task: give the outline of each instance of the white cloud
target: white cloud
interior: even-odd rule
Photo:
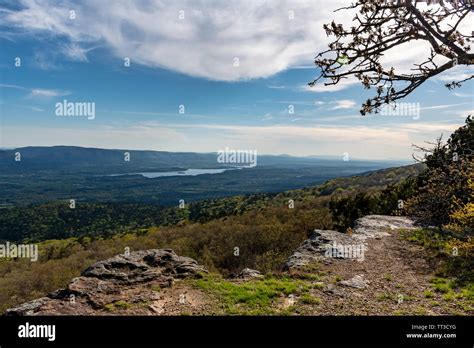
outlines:
[[[455,104],[450,104],[438,105],[423,107],[421,107],[421,110],[434,110],[441,109],[452,108],[456,106],[459,106],[469,104],[473,104],[471,103],[459,103]]]
[[[435,79],[436,80],[449,83],[455,81],[461,81],[468,78],[474,74],[474,67],[457,66],[449,70],[448,70],[441,74],[436,76]]]
[[[69,91],[65,91],[49,89],[42,89],[34,88],[36,89],[32,89],[29,95],[29,97],[43,97],[47,98],[63,96],[69,95],[70,93]]]
[[[455,92],[454,91],[453,96],[455,96],[459,98],[469,98],[474,99],[474,94],[465,93]]]
[[[215,80],[231,81],[267,77],[289,68],[315,68],[312,62],[315,54],[326,47],[328,39],[321,26],[336,16],[332,11],[345,4],[344,0],[333,1],[330,6],[323,0],[294,1],[290,0],[265,1],[259,0],[236,0],[232,2],[216,0],[182,0],[172,1],[160,0],[114,1],[113,5],[105,1],[86,0],[79,2],[71,0],[58,1],[44,0],[21,0],[22,10],[0,13],[1,21],[27,34],[35,34],[37,39],[54,37],[69,39],[58,47],[67,58],[85,61],[90,46],[103,45],[118,59],[129,57],[132,63],[164,68],[190,75]],[[68,13],[73,8],[77,17],[71,20]],[[239,66],[234,68],[234,58],[239,58]],[[185,19],[179,19],[181,9]],[[288,12],[293,10],[294,18]]]
[[[86,60],[88,47],[101,44],[108,48],[114,56],[121,60],[125,57],[130,57],[132,64],[137,63],[152,67],[161,67],[194,76],[217,80],[230,81],[266,77],[289,68],[313,67],[311,63],[316,52],[326,47],[327,39],[322,25],[334,16],[332,11],[346,2],[342,0],[333,1],[330,6],[321,0],[298,1],[284,0],[273,1],[251,0],[237,0],[230,3],[218,0],[182,0],[172,1],[160,0],[114,1],[113,5],[105,1],[86,0],[81,2],[66,0],[60,2],[48,0],[22,0],[23,10],[1,13],[1,19],[6,23],[29,34],[43,34],[47,37],[55,36],[69,39],[58,48],[70,59]],[[70,8],[75,10],[76,18],[72,20],[69,16]],[[239,66],[234,68],[234,58],[239,58]],[[179,19],[181,9],[185,19]],[[290,18],[289,11],[293,11],[294,19]]]
[[[353,77],[348,77],[350,78],[340,80],[338,84],[334,85],[329,85],[327,86],[323,84],[327,82],[328,84],[329,80],[325,81],[320,80],[317,84],[313,86],[305,85],[299,87],[299,91],[318,93],[333,92],[337,92],[345,89],[360,83],[360,81]]]
[[[219,0],[115,0],[112,5],[109,1],[85,0],[81,1],[67,0],[20,0],[20,11],[0,11],[0,18],[5,26],[11,26],[11,32],[34,36],[35,40],[47,39],[49,43],[54,36],[59,40],[57,48],[69,59],[87,61],[90,49],[100,46],[105,48],[117,59],[121,61],[126,57],[130,58],[132,64],[140,64],[151,67],[160,67],[189,75],[213,80],[232,81],[268,77],[287,69],[315,69],[313,61],[315,54],[326,49],[330,40],[321,26],[333,20],[351,27],[353,15],[350,10],[334,12],[334,10],[348,4],[348,0],[306,0],[302,1],[288,0],[235,0],[231,2]],[[395,48],[382,58],[389,64],[400,65],[409,69],[418,58],[425,58],[429,51],[419,43],[412,43],[405,49]],[[353,80],[343,80],[338,85],[326,87],[321,82],[313,88],[302,89],[315,92],[339,91],[358,82]],[[72,8],[75,12],[75,19],[70,19],[69,12]],[[239,67],[234,67],[234,58],[239,58]]]
[[[345,109],[349,109],[353,108],[358,104],[353,100],[337,100],[330,103],[336,105],[332,107],[331,110]]]
[[[15,89],[23,91],[28,91],[29,93],[26,98],[43,97],[48,98],[61,96],[65,96],[71,94],[71,92],[69,91],[53,89],[35,88],[31,88],[22,86],[7,84],[0,84],[0,88],[8,88]]]

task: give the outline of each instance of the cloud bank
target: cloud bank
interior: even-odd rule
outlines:
[[[332,11],[348,4],[349,0],[274,0],[270,1],[256,0],[235,0],[231,1],[213,0],[114,0],[113,2],[92,0],[21,0],[15,9],[0,8],[0,19],[3,23],[1,34],[10,38],[22,34],[31,35],[38,39],[57,39],[57,48],[67,59],[87,62],[88,56],[95,48],[103,47],[117,59],[124,60],[127,56],[133,64],[162,68],[192,76],[221,81],[235,81],[269,77],[286,69],[311,66],[314,56],[319,52],[326,49],[329,41],[322,26],[333,19],[347,27],[352,25],[353,14],[349,10],[336,12]],[[421,45],[412,44],[406,49],[394,50],[384,58],[389,65],[411,67],[414,62],[426,57],[429,52]],[[350,86],[356,81],[348,81],[332,88],[317,85],[312,91],[336,91]]]
[[[291,1],[287,0],[271,1],[247,0],[227,1],[207,0],[179,1],[145,0],[132,1],[118,0],[113,2],[85,0],[80,2],[74,1],[22,0],[20,10],[2,12],[1,19],[18,32],[40,34],[66,39],[67,43],[58,47],[67,58],[86,61],[89,47],[100,44],[105,46],[118,58],[129,57],[132,63],[153,67],[159,67],[198,77],[214,80],[231,81],[267,77],[293,66],[310,63],[317,50],[323,48],[327,40],[322,26],[330,17],[331,12],[345,1],[339,0],[329,3],[321,1]]]

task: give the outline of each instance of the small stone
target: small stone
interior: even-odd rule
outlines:
[[[261,272],[260,271],[248,268],[245,268],[238,274],[233,278],[240,279],[247,279],[262,278],[263,276]]]
[[[362,289],[367,288],[368,284],[367,280],[366,282],[363,275],[355,275],[354,277],[348,280],[341,281],[339,284],[341,285],[359,289]]]

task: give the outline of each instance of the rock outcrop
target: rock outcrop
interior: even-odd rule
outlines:
[[[368,249],[367,240],[373,238],[379,239],[390,235],[390,231],[401,229],[415,229],[413,221],[405,217],[374,215],[369,215],[357,220],[352,234],[342,233],[337,231],[325,230],[315,230],[313,234],[309,239],[305,240],[291,256],[285,265],[285,270],[293,270],[301,268],[318,261],[331,262],[335,259],[353,259],[359,261],[364,261],[364,256]]]
[[[145,283],[154,289],[171,287],[175,280],[199,275],[207,270],[191,258],[179,256],[170,249],[153,249],[133,252],[128,255],[119,255],[106,260],[97,262],[85,270],[80,277],[74,278],[66,289],[57,290],[42,298],[25,303],[15,308],[7,310],[6,315],[39,315],[43,314],[54,315],[66,314],[71,315],[86,315],[91,314],[109,304],[118,303],[124,307],[124,299],[128,300],[133,296],[134,302],[145,302],[158,299],[156,291],[139,289],[139,285]]]

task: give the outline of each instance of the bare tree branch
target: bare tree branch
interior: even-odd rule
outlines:
[[[366,89],[376,88],[376,95],[362,105],[361,114],[379,112],[381,106],[406,97],[427,80],[457,65],[474,65],[474,54],[470,53],[473,36],[460,33],[457,28],[474,8],[473,0],[458,0],[457,5],[442,0],[437,6],[430,6],[421,11],[417,6],[418,1],[358,0],[351,5],[335,11],[355,9],[359,11],[352,20],[356,24],[349,29],[344,28],[342,24],[330,23],[323,26],[328,36],[335,36],[335,40],[329,44],[329,49],[315,56],[315,63],[321,70],[321,74],[308,85],[313,86],[322,79],[326,80],[325,85],[336,85],[342,80],[355,76]],[[379,60],[390,50],[408,42],[419,41],[429,42],[431,49],[428,59],[424,62],[415,65],[411,72],[397,73],[394,67],[383,67]],[[450,89],[458,87],[474,77],[474,75],[461,81],[454,81],[445,85]],[[439,64],[440,58],[444,58],[444,64]]]

